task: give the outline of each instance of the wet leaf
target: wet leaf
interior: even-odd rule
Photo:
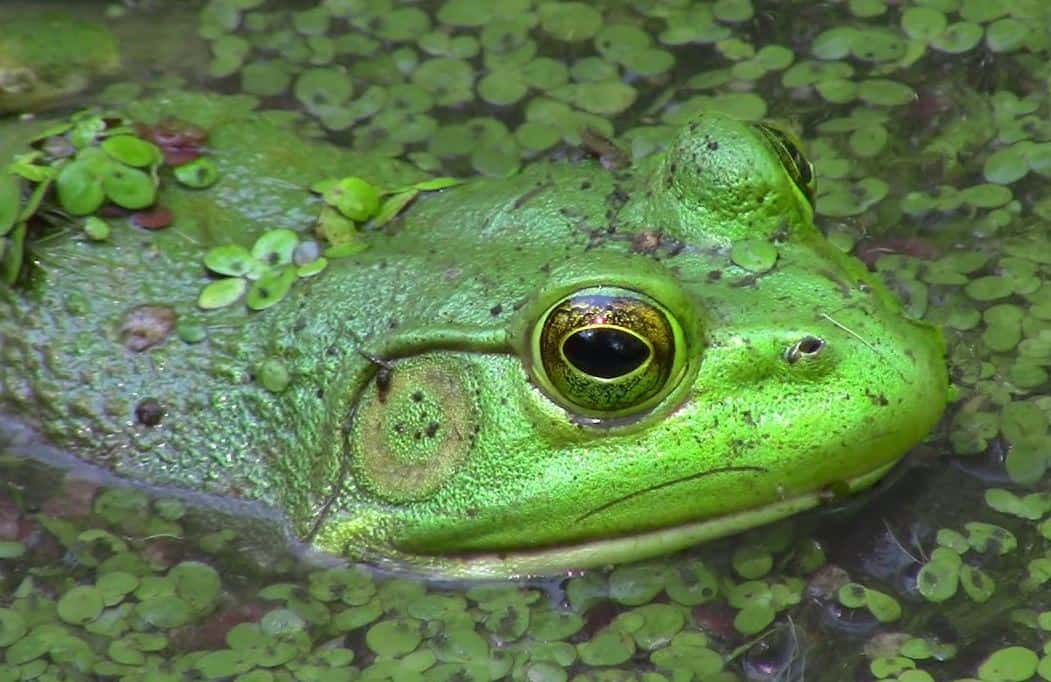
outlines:
[[[263,310],[272,306],[281,300],[288,292],[296,278],[296,270],[294,266],[286,265],[273,270],[269,271],[254,282],[245,297],[245,303],[252,310]]]
[[[198,158],[173,168],[173,174],[180,183],[188,187],[199,189],[210,187],[218,181],[219,175],[218,167],[210,157],[198,157]]]
[[[341,179],[323,192],[322,198],[325,202],[336,209],[346,218],[356,221],[364,221],[370,218],[378,211],[380,194],[379,190],[369,182],[357,177],[347,177]]]
[[[159,148],[152,143],[129,134],[122,134],[109,137],[102,141],[100,146],[110,157],[119,162],[134,167],[146,167],[160,162],[162,156]]]
[[[81,160],[75,160],[62,167],[56,178],[55,185],[59,202],[63,209],[73,215],[79,216],[93,213],[101,206],[106,196],[102,182],[102,170],[97,162]]]
[[[207,310],[220,308],[228,306],[239,300],[244,294],[248,286],[247,280],[239,277],[221,279],[207,285],[202,289],[197,302],[199,307]]]

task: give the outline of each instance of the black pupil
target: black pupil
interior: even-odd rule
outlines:
[[[593,328],[577,331],[564,340],[562,349],[567,360],[579,370],[591,376],[608,379],[622,376],[629,373],[640,366],[649,357],[650,351],[647,345],[637,337],[623,330],[612,328]]]

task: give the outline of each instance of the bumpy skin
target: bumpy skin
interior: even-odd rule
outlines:
[[[68,451],[132,479],[260,500],[285,511],[297,535],[325,550],[372,560],[392,560],[447,574],[506,575],[547,572],[649,556],[784,516],[817,504],[824,495],[868,486],[932,427],[944,407],[947,392],[943,342],[935,329],[904,318],[899,304],[859,262],[834,249],[814,227],[811,206],[759,129],[713,114],[686,126],[666,154],[629,170],[610,172],[591,159],[536,163],[514,178],[478,180],[423,196],[392,224],[368,233],[369,249],[297,284],[288,298],[264,313],[208,312],[209,340],[190,346],[175,338],[142,353],[120,344],[121,321],[136,304],[166,304],[185,314],[205,278],[199,256],[210,246],[284,225],[304,230],[317,207],[302,188],[321,175],[360,174],[390,187],[413,176],[392,165],[374,169],[326,146],[291,142],[288,133],[247,116],[214,128],[210,142],[223,167],[223,181],[203,193],[166,189],[164,199],[180,217],[175,227],[159,234],[119,230],[115,246],[63,239],[36,250],[39,266],[27,288],[1,294],[2,405]],[[666,310],[678,332],[675,370],[645,409],[611,412],[577,407],[546,379],[533,340],[550,307],[577,291],[596,287],[643,295]],[[730,261],[731,247],[742,240],[762,240],[776,247],[777,263],[765,272],[749,272]],[[267,358],[280,358],[291,370],[292,382],[283,393],[268,393],[252,376]],[[166,413],[157,426],[137,424],[134,407],[146,397],[160,401]],[[824,342],[819,351],[801,355],[797,344],[811,336]]]

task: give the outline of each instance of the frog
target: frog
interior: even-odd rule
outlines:
[[[0,24],[5,28],[0,34],[0,114],[31,112],[51,106],[61,99],[81,92],[97,79],[117,72],[122,64],[116,38],[102,23],[55,9],[42,10],[15,4],[0,9]]]
[[[336,260],[265,311],[236,306],[202,312],[193,303],[209,276],[200,259],[210,246],[251,241],[266,230],[283,227],[308,235],[320,202],[308,188],[323,178],[353,175],[389,189],[427,177],[403,162],[370,160],[247,108],[204,121],[221,179],[207,190],[161,184],[160,199],[176,217],[168,230],[115,229],[107,244],[77,238],[72,230],[34,245],[25,278],[0,290],[0,434],[9,443],[40,443],[125,481],[276,510],[294,540],[323,554],[441,577],[484,578],[539,576],[656,557],[787,517],[871,487],[936,425],[949,397],[945,344],[939,329],[907,316],[898,298],[863,263],[830,242],[814,223],[815,173],[794,135],[779,126],[705,112],[682,127],[662,151],[617,168],[583,152],[535,160],[508,177],[478,177],[420,195],[388,223],[362,226],[360,251]],[[141,327],[159,308],[163,332],[129,344]],[[170,332],[176,320],[193,322],[206,332],[199,339]],[[215,110],[208,103],[185,107],[189,118]],[[276,362],[285,381],[265,380]]]

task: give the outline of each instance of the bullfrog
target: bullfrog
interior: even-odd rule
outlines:
[[[354,174],[387,188],[420,179],[418,170],[374,163],[326,143],[301,138],[273,118],[248,112],[206,123],[221,179],[208,190],[162,187],[161,200],[176,216],[169,230],[115,229],[109,243],[90,242],[68,231],[42,241],[32,252],[34,266],[17,286],[0,288],[0,409],[22,432],[129,481],[255,502],[283,514],[294,536],[317,549],[349,558],[450,576],[479,577],[538,575],[651,557],[791,515],[871,485],[936,424],[948,397],[945,349],[939,330],[906,316],[897,298],[859,261],[832,245],[814,225],[814,172],[791,133],[709,112],[683,127],[664,151],[620,169],[581,153],[535,162],[508,178],[479,178],[421,195],[392,222],[362,230],[363,250],[332,262],[268,309],[195,310],[196,294],[209,279],[200,257],[210,245],[251,242],[272,227],[309,231],[318,200],[306,189],[321,177]],[[169,333],[176,320],[196,320],[207,333],[203,340]],[[277,364],[284,380],[263,380]]]

